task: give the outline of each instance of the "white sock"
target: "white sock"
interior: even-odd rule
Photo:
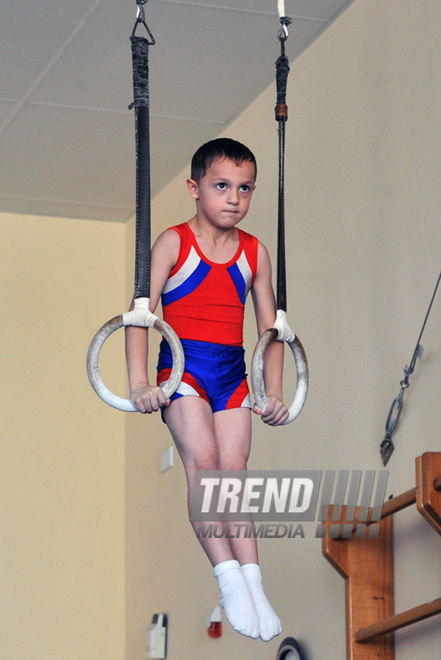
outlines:
[[[235,560],[229,560],[219,564],[214,567],[214,572],[215,576],[218,580],[220,595],[220,603],[231,626],[238,632],[255,639],[259,637],[259,618],[256,611],[246,582],[240,568],[240,564]]]
[[[260,567],[256,564],[246,564],[241,566],[241,570],[249,589],[259,618],[260,636],[263,641],[270,641],[272,638],[281,633],[282,629],[281,623],[268,600],[264,592]]]

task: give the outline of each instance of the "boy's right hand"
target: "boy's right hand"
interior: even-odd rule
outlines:
[[[130,399],[142,414],[149,414],[169,405],[170,400],[166,398],[161,387],[157,386],[152,386],[146,383],[141,383],[131,391]]]

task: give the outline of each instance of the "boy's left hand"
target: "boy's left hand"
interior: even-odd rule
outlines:
[[[278,397],[272,396],[268,396],[268,402],[264,412],[263,412],[254,404],[253,412],[260,415],[262,420],[267,424],[275,426],[280,425],[288,418],[289,412],[284,403]]]

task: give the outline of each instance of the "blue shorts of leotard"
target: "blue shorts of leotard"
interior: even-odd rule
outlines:
[[[245,371],[244,350],[241,346],[226,346],[218,344],[189,340],[181,340],[185,357],[185,371],[181,382],[177,390],[171,397],[171,401],[183,396],[198,396],[208,402],[214,412],[240,407],[251,408],[251,400]],[[161,343],[157,369],[157,384],[159,385],[168,379],[172,366],[172,354],[168,344],[164,339]]]

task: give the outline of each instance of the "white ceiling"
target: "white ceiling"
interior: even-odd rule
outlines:
[[[136,0],[1,0],[0,17],[0,212],[7,212],[116,221],[126,221],[135,211],[135,153],[133,112],[127,110],[132,98],[130,37],[136,18]],[[279,24],[276,0],[150,0],[145,6],[146,20],[157,42],[150,50],[151,173],[153,194],[180,172],[198,145],[222,132],[228,123],[275,79],[274,63],[280,51],[277,35]],[[285,0],[286,13],[293,18],[286,49],[291,62],[319,35],[352,0]],[[140,36],[148,35],[141,24],[135,33]]]

